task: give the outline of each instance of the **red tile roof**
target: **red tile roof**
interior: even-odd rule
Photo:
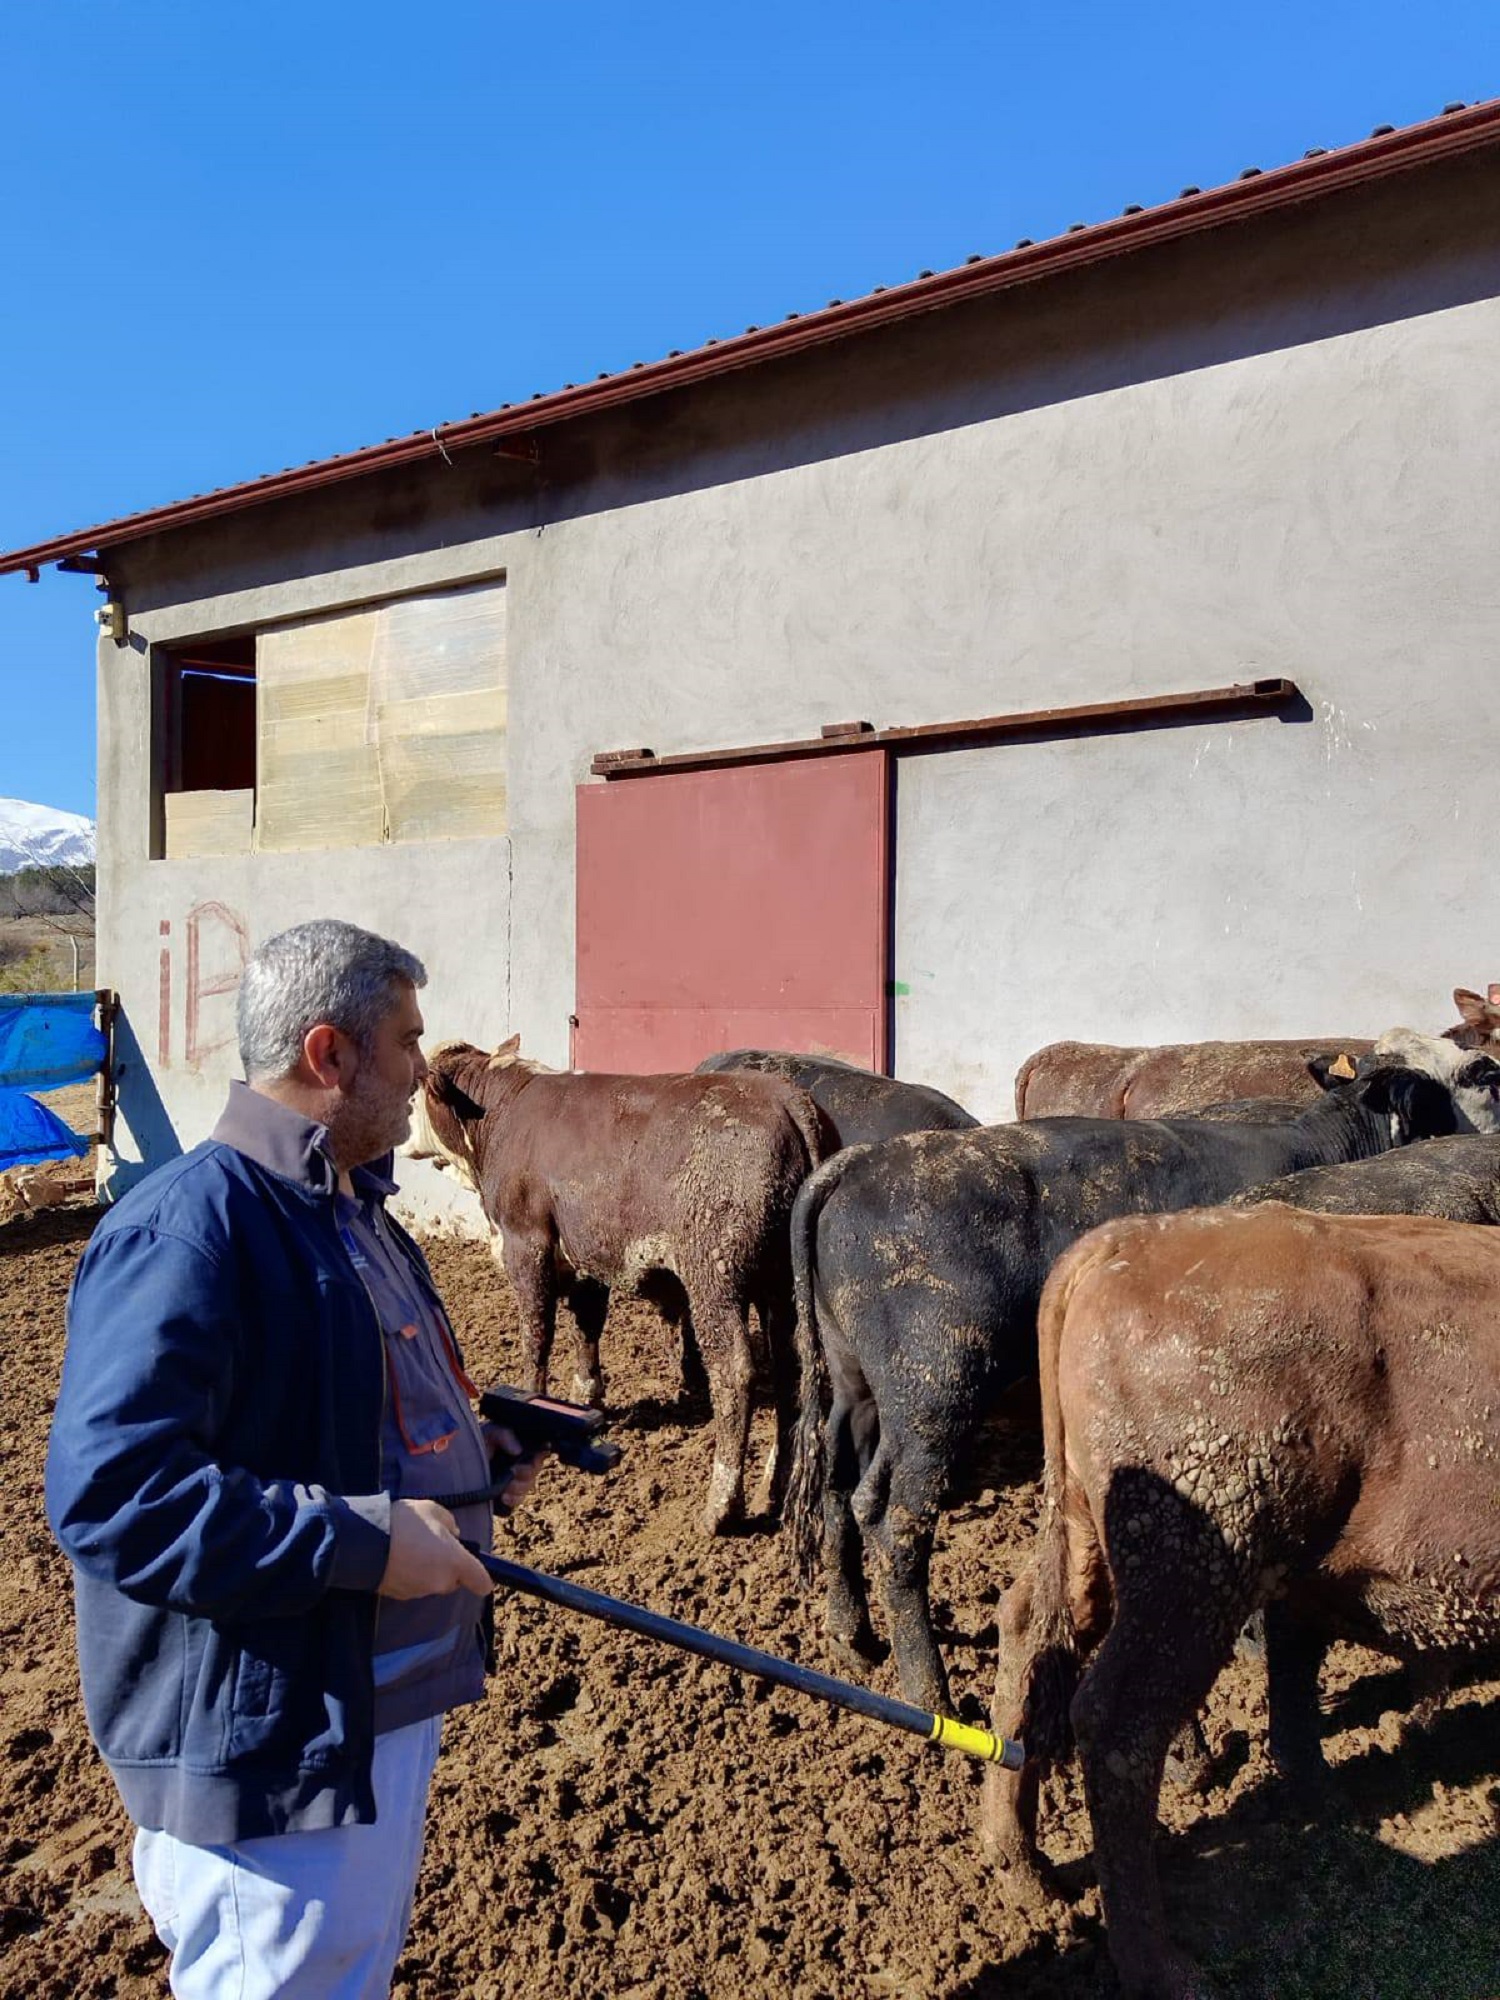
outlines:
[[[1078,224],[1042,243],[1024,239],[1009,253],[971,257],[962,265],[829,306],[663,358],[493,410],[124,517],[0,555],[0,572],[37,571],[42,563],[91,554],[308,490],[487,443],[529,453],[536,432],[561,422],[691,384],[1151,245],[1255,216],[1500,143],[1500,99],[1446,106],[1438,117],[1403,128],[1377,126],[1368,139],[1335,150],[1312,148],[1301,160],[1273,169],[1246,168],[1233,182],[1208,190],[1187,187],[1177,198],[1150,208],[1132,204],[1119,217],[1092,225]]]

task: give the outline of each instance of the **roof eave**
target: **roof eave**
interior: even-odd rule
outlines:
[[[1493,100],[1260,173],[1253,170],[1234,182],[1119,217],[767,327],[471,418],[291,469],[0,554],[0,574],[40,571],[41,565],[83,554],[100,554],[153,536],[313,490],[547,428],[955,305],[1164,243],[1426,166],[1500,141],[1500,100]]]

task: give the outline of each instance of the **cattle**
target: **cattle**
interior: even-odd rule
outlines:
[[[1041,1525],[1030,1565],[1002,1602],[995,1726],[1024,1734],[1029,1763],[1017,1781],[986,1784],[985,1825],[1002,1896],[1021,1902],[1049,1892],[1035,1843],[1040,1777],[1077,1743],[1110,1948],[1124,1992],[1152,2000],[1193,2000],[1209,1990],[1166,1933],[1152,1843],[1167,1744],[1207,1696],[1247,1616],[1265,1605],[1316,1654],[1328,1636],[1345,1636],[1419,1663],[1465,1663],[1500,1651],[1500,1446],[1492,1414],[1500,1405],[1500,1236],[1438,1218],[1314,1214],[1274,1205],[1111,1221],[1076,1245],[1054,1270],[1041,1307],[1040,1356],[1046,1467]],[[1316,1679],[1302,1680],[1302,1730],[1318,1735]]]
[[[1445,1032],[1447,1037],[1462,1047],[1473,1049],[1500,1044],[1500,983],[1490,983],[1485,997],[1466,989],[1455,989],[1453,997],[1461,1016],[1460,1024]]]
[[[1354,1060],[1372,1050],[1372,1040],[1335,1037],[1302,1041],[1215,1041],[1153,1047],[1119,1047],[1072,1042],[1052,1044],[1029,1057],[1018,1073],[1015,1086],[1016,1117],[1023,1120],[1056,1116],[1093,1116],[1146,1119],[1197,1115],[1207,1106],[1231,1099],[1266,1097],[1302,1103],[1316,1102],[1320,1087],[1311,1066],[1318,1058],[1344,1053]]]
[[[1318,1102],[1284,1125],[1055,1119],[958,1133],[917,1134],[836,1154],[804,1185],[792,1217],[792,1247],[802,1396],[789,1513],[804,1573],[827,1580],[827,1629],[840,1654],[874,1655],[862,1556],[867,1546],[878,1576],[903,1691],[933,1711],[950,1707],[946,1676],[930,1625],[928,1574],[937,1513],[966,1466],[976,1434],[1007,1387],[1035,1373],[1037,1302],[1052,1262],[1080,1235],[1111,1216],[1197,1207],[1298,1168],[1376,1155],[1398,1143],[1481,1122],[1500,1130],[1500,1111],[1475,1121],[1456,1111],[1455,1090],[1483,1096],[1500,1063],[1476,1051],[1444,1083],[1406,1067],[1377,1067],[1355,1081],[1334,1084]]]
[[[1320,1087],[1312,1066],[1316,1057],[1344,1052],[1356,1062],[1374,1047],[1368,1039],[1337,1036],[1296,1040],[1203,1042],[1155,1047],[1120,1047],[1074,1042],[1054,1043],[1032,1054],[1022,1066],[1015,1081],[1016,1117],[1021,1120],[1062,1114],[1144,1119],[1198,1115],[1209,1105],[1236,1098],[1281,1098],[1301,1103],[1314,1102]],[[1444,1037],[1469,1050],[1500,1045],[1500,984],[1495,984],[1486,999],[1466,989],[1456,989],[1453,998],[1461,1019]]]
[[[750,1074],[632,1076],[556,1073],[520,1058],[515,1037],[492,1055],[461,1042],[434,1049],[407,1150],[415,1156],[447,1156],[479,1194],[520,1309],[528,1390],[545,1390],[558,1301],[568,1304],[579,1334],[575,1396],[598,1405],[604,1398],[599,1341],[612,1289],[652,1298],[701,1353],[715,1422],[715,1454],[704,1520],[711,1533],[721,1531],[741,1514],[754,1367],[748,1313],[756,1308],[777,1405],[777,1445],[772,1478],[773,1507],[784,1482],[797,1406],[787,1223],[799,1184],[832,1146],[814,1101],[784,1079]]]
[[[1370,1159],[1347,1164],[1307,1168],[1235,1194],[1227,1205],[1235,1208],[1270,1201],[1331,1213],[1425,1215],[1489,1226],[1500,1224],[1500,1135],[1486,1134],[1431,1138]]]
[[[920,1130],[956,1130],[973,1128],[980,1122],[949,1097],[932,1087],[889,1078],[834,1058],[761,1050],[740,1050],[711,1055],[697,1066],[697,1074],[709,1074],[745,1070],[781,1076],[811,1094],[841,1146],[881,1140]]]

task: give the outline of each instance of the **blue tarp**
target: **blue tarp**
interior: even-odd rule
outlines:
[[[27,1094],[85,1081],[99,1071],[107,1056],[106,1036],[94,1023],[95,994],[85,992],[74,994],[0,995],[0,1170],[24,1164],[83,1157],[90,1142],[72,1133],[57,1115]]]
[[[94,1023],[96,999],[92,991],[73,994],[0,994],[0,1085],[27,1090],[47,1090],[87,1080],[101,1069],[108,1050],[105,1035]]]
[[[0,1088],[0,1171],[16,1166],[54,1160],[69,1160],[83,1157],[88,1151],[89,1141],[72,1133],[55,1113],[35,1099],[16,1089]]]

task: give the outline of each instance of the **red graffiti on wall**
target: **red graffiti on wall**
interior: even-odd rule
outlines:
[[[211,1040],[202,1040],[202,1001],[217,996],[236,993],[250,952],[248,925],[240,914],[221,902],[208,900],[195,905],[187,916],[187,980],[185,1058],[188,1069],[200,1069],[204,1060],[233,1043],[233,1028]],[[218,961],[212,971],[204,971],[205,955]],[[221,930],[215,954],[213,928]],[[226,951],[234,958],[231,967],[223,955]],[[210,927],[206,952],[203,932]]]
[[[193,905],[186,916],[185,1033],[183,1059],[188,1068],[195,1071],[234,1040],[232,1014],[204,1003],[236,994],[250,949],[248,924],[238,911],[212,898]],[[172,1066],[172,1009],[173,987],[172,922],[164,917],[158,924],[162,941],[159,958],[157,1065],[163,1070]]]

